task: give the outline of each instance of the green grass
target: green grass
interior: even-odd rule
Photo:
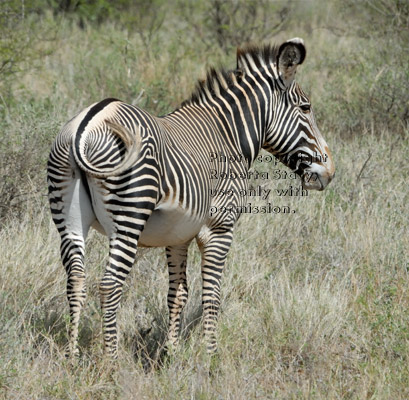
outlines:
[[[40,56],[27,65],[24,56],[16,73],[2,77],[0,103],[0,170],[2,177],[0,203],[0,399],[17,399],[392,399],[409,399],[409,286],[408,162],[409,143],[404,108],[408,105],[406,53],[401,51],[406,39],[404,31],[394,29],[406,14],[390,0],[376,0],[377,7],[387,7],[397,17],[391,22],[388,12],[382,26],[374,9],[348,3],[344,10],[339,2],[299,2],[291,11],[288,22],[272,40],[278,41],[297,36],[304,37],[308,50],[307,58],[296,77],[310,95],[320,128],[333,152],[337,176],[324,192],[311,192],[305,197],[278,197],[274,190],[296,184],[289,179],[252,182],[272,190],[268,201],[296,210],[294,214],[243,215],[237,225],[223,280],[221,314],[218,328],[219,352],[216,358],[209,360],[202,340],[200,258],[195,244],[189,251],[189,301],[184,312],[182,342],[165,360],[157,360],[167,329],[167,272],[162,249],[143,250],[126,283],[123,300],[118,315],[120,334],[120,358],[115,364],[104,359],[98,289],[106,262],[108,246],[104,237],[93,231],[88,238],[86,255],[88,297],[80,325],[80,359],[74,364],[65,359],[68,315],[65,275],[59,256],[59,238],[49,214],[46,196],[45,165],[51,143],[63,123],[89,104],[111,95],[141,106],[156,115],[171,111],[188,96],[207,65],[221,63],[234,68],[234,51],[228,54],[216,46],[213,50],[196,35],[185,35],[190,26],[182,20],[177,7],[167,12],[164,24],[153,33],[149,44],[135,27],[107,19],[102,26],[91,22],[81,29],[71,15],[66,18],[46,13],[28,17],[29,21],[18,26],[17,36],[34,27],[31,18],[42,19],[32,45]],[[285,168],[265,163],[253,166],[256,170],[270,172]],[[355,21],[366,9],[365,36]],[[391,93],[397,98],[391,106],[379,100]],[[194,21],[209,17],[198,13]],[[254,205],[264,203],[258,199],[251,199]]]

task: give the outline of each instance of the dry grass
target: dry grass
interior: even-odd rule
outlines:
[[[107,250],[104,238],[93,232],[88,241],[88,300],[81,324],[80,344],[83,354],[78,364],[73,366],[63,357],[68,313],[65,297],[65,276],[59,261],[57,234],[50,221],[46,205],[37,205],[32,217],[19,223],[11,222],[1,231],[1,337],[0,383],[4,399],[68,399],[125,398],[168,399],[333,398],[407,398],[409,322],[409,296],[407,284],[408,221],[403,218],[408,198],[403,182],[409,171],[399,160],[404,160],[409,145],[403,141],[393,147],[394,164],[386,155],[391,148],[391,137],[386,133],[380,138],[369,134],[345,144],[334,136],[331,147],[336,148],[337,178],[326,191],[303,198],[285,198],[286,203],[297,209],[296,214],[268,216],[244,215],[240,221],[224,275],[222,307],[219,329],[220,351],[216,360],[208,360],[201,338],[200,316],[200,280],[198,251],[193,247],[190,254],[189,280],[191,297],[185,313],[184,341],[160,368],[155,361],[166,330],[166,305],[167,275],[164,256],[160,250],[145,251],[129,277],[119,317],[121,336],[119,362],[113,366],[103,358],[97,286],[106,258]],[[373,154],[362,171],[369,151]],[[277,184],[270,180],[269,184],[273,189]]]
[[[108,256],[106,239],[92,231],[87,244],[88,299],[80,325],[81,358],[74,366],[63,356],[67,335],[68,309],[65,292],[65,275],[59,257],[59,239],[50,217],[45,196],[44,161],[57,128],[82,107],[109,95],[135,102],[157,115],[171,110],[189,95],[195,80],[216,55],[199,47],[192,37],[180,46],[180,33],[158,32],[164,48],[153,48],[156,58],[154,64],[144,50],[140,38],[107,24],[104,28],[80,30],[63,20],[55,38],[57,50],[45,59],[42,68],[15,82],[16,105],[10,105],[4,122],[3,146],[10,146],[16,154],[4,171],[32,171],[31,185],[19,207],[20,219],[11,217],[1,225],[0,236],[0,399],[13,399],[328,399],[409,399],[409,292],[408,288],[409,246],[407,207],[409,201],[408,130],[402,136],[374,125],[357,129],[346,107],[356,105],[355,89],[365,85],[340,67],[361,62],[366,55],[355,57],[366,41],[318,27],[331,26],[331,14],[314,16],[310,28],[295,26],[275,40],[303,35],[308,47],[308,57],[298,76],[311,96],[321,130],[333,151],[337,170],[335,179],[323,193],[310,192],[308,197],[278,197],[273,191],[295,183],[289,180],[258,182],[273,190],[268,201],[297,210],[294,214],[243,215],[238,224],[223,278],[218,357],[209,360],[202,342],[199,253],[194,245],[190,250],[188,275],[190,298],[185,311],[182,343],[162,364],[157,362],[167,325],[167,276],[164,253],[160,248],[142,252],[126,283],[123,301],[118,316],[120,332],[120,360],[112,364],[103,358],[98,286]],[[270,172],[278,167],[260,163],[253,168]],[[31,145],[35,149],[19,161],[17,155]],[[376,51],[379,42],[368,41],[366,51]],[[348,125],[355,134],[348,137],[342,129]]]

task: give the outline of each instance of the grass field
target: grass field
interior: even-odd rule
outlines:
[[[51,144],[60,127],[80,109],[105,97],[115,96],[158,114],[171,111],[188,96],[208,65],[221,63],[234,68],[234,44],[222,44],[199,31],[209,26],[209,10],[201,0],[191,26],[182,18],[189,8],[168,10],[165,2],[156,1],[156,14],[144,3],[148,17],[139,30],[123,15],[104,22],[93,21],[82,8],[72,14],[34,13],[17,22],[13,43],[19,47],[30,30],[30,51],[14,63],[15,71],[3,72],[0,95],[1,130],[0,265],[0,399],[409,399],[409,228],[408,211],[409,145],[408,34],[394,28],[409,26],[409,10],[398,1],[382,0],[362,3],[309,1],[291,3],[285,22],[265,39],[278,42],[298,35],[304,38],[308,51],[307,58],[296,77],[311,96],[319,127],[333,152],[337,176],[324,192],[309,192],[307,196],[277,196],[276,190],[298,184],[286,179],[257,182],[272,190],[269,200],[276,205],[292,207],[294,214],[243,215],[239,221],[223,278],[218,357],[209,360],[202,340],[200,258],[196,245],[190,247],[188,275],[190,298],[184,313],[183,341],[161,364],[157,359],[167,331],[167,273],[163,249],[143,250],[128,279],[118,317],[120,333],[120,357],[116,364],[105,360],[103,353],[98,287],[107,258],[107,240],[93,230],[87,240],[87,274],[88,296],[80,327],[81,358],[74,365],[64,357],[68,317],[65,275],[59,257],[59,238],[48,211],[45,165]],[[264,163],[254,165],[254,169],[273,175],[275,169],[288,172],[285,167]],[[276,12],[285,2],[258,2],[259,6]],[[228,31],[224,35],[233,43],[240,30]],[[0,56],[6,59],[6,41],[1,41]],[[253,40],[264,32],[255,30]],[[94,1],[95,7],[106,2]]]

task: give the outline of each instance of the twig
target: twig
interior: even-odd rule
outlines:
[[[358,184],[362,177],[362,175],[365,169],[368,164],[369,160],[371,159],[372,155],[371,151],[368,151],[368,156],[366,160],[362,166],[356,178],[356,182],[350,194],[350,203],[354,199]]]
[[[367,165],[369,161],[372,156],[372,154],[370,150],[368,153],[368,157],[364,163],[358,175],[357,174],[356,184],[358,183],[361,178],[363,172]]]

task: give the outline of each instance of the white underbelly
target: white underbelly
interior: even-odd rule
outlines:
[[[181,244],[185,243],[194,238],[198,233],[203,225],[203,221],[198,220],[187,214],[183,209],[177,208],[170,209],[156,209],[149,218],[139,240],[139,245],[149,247],[162,247]]]

